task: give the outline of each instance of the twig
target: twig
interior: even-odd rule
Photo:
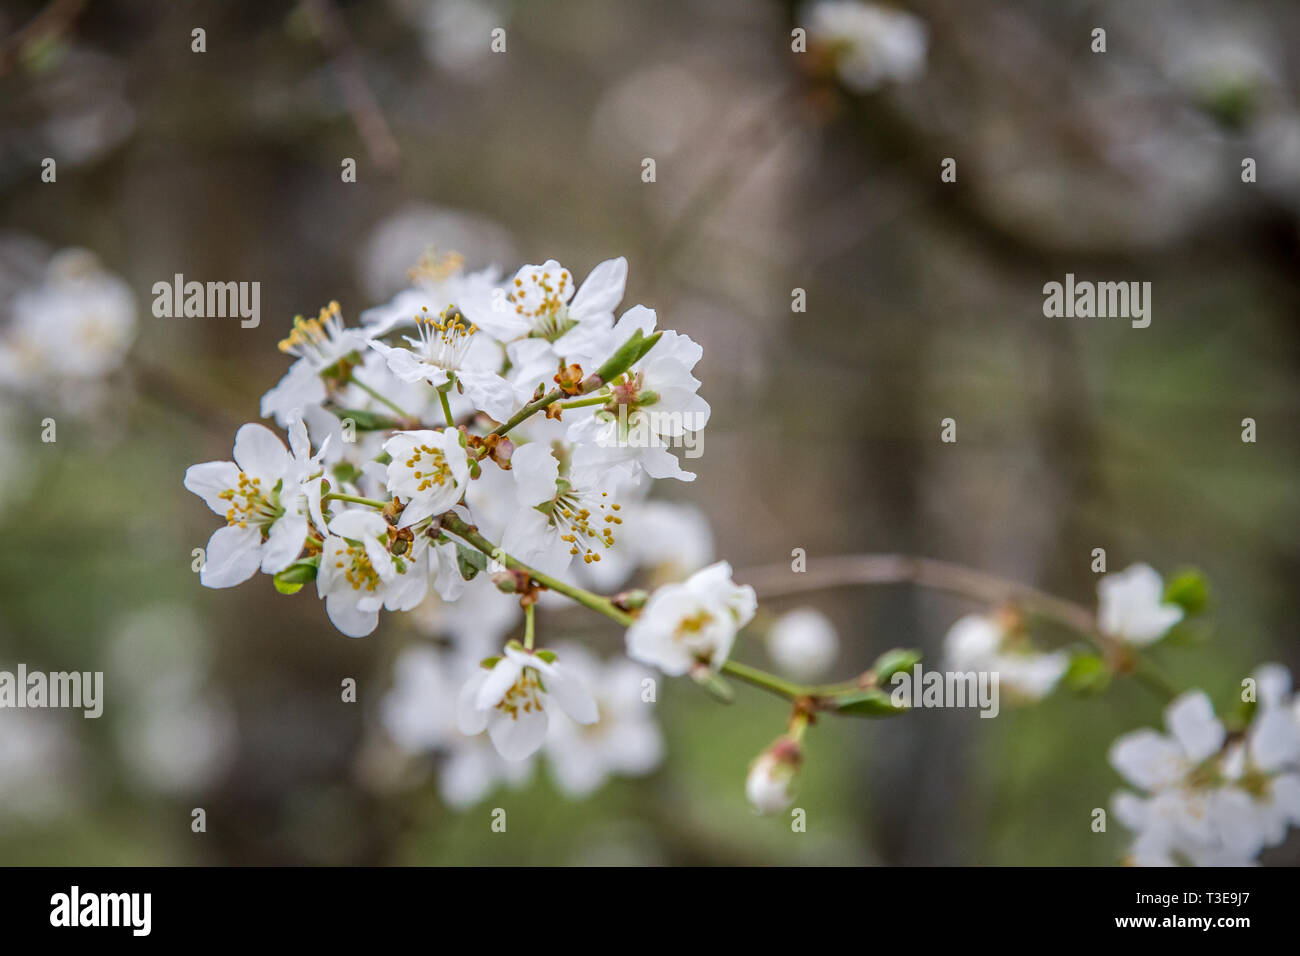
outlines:
[[[343,18],[330,0],[302,0],[302,6],[312,21],[327,52],[332,57],[333,67],[341,85],[344,99],[354,123],[371,159],[382,172],[391,173],[397,170],[400,151],[376,98],[365,78],[359,54]]]
[[[860,554],[828,557],[816,560],[806,572],[794,573],[786,563],[753,568],[736,573],[737,579],[752,584],[760,596],[767,598],[801,594],[845,586],[883,584],[912,584],[967,597],[989,604],[1014,602],[1058,620],[1085,634],[1096,634],[1096,622],[1093,613],[1082,605],[1046,593],[1032,587],[960,565],[932,559],[893,554]]]

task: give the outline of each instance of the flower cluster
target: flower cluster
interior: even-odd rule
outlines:
[[[1124,735],[1114,742],[1109,755],[1112,766],[1143,795],[1121,790],[1112,801],[1115,815],[1135,833],[1128,860],[1136,865],[1247,865],[1264,849],[1283,843],[1289,826],[1300,825],[1300,699],[1292,695],[1290,673],[1281,665],[1264,665],[1247,683],[1249,719],[1243,728],[1230,732],[1203,691],[1190,691],[1177,697],[1164,712],[1167,735],[1147,728]]]
[[[687,335],[658,329],[655,312],[639,305],[620,311],[628,265],[620,258],[599,263],[581,284],[556,260],[525,266],[504,280],[496,270],[467,273],[459,256],[426,257],[411,274],[413,286],[349,327],[337,302],[295,322],[279,347],[295,361],[261,401],[262,413],[287,430],[288,446],[269,428],[252,422],[238,429],[232,459],[189,467],[183,483],[225,521],[208,541],[200,581],[210,588],[232,587],[262,571],[286,594],[313,582],[331,623],[346,636],[362,637],[376,630],[381,612],[436,608],[437,628],[454,630],[455,607],[464,603],[473,634],[456,648],[460,664],[477,654],[482,664],[458,670],[460,687],[437,696],[459,702],[435,722],[413,718],[399,691],[387,707],[393,735],[412,749],[445,749],[451,724],[469,740],[484,732],[504,762],[524,762],[546,745],[557,773],[571,791],[589,790],[609,772],[639,773],[658,761],[659,738],[626,702],[587,682],[602,669],[577,654],[533,647],[534,606],[554,592],[592,603],[627,624],[629,656],[674,674],[698,667],[716,671],[756,606],[753,591],[733,585],[725,563],[701,570],[713,547],[699,512],[646,499],[653,478],[690,479],[665,441],[640,444],[630,434],[643,420],[702,429],[710,412],[692,372],[703,352]],[[591,593],[580,586],[617,587],[637,568],[668,565],[692,576],[651,596],[633,624],[633,606]],[[461,761],[454,799],[469,799],[482,788],[464,780],[513,779],[477,756],[472,774]],[[525,641],[500,644],[523,610],[527,621]],[[414,679],[430,683],[428,660],[410,657]]]

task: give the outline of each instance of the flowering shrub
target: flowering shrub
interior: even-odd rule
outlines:
[[[622,258],[601,262],[581,284],[557,261],[525,266],[504,280],[493,270],[470,273],[453,257],[423,261],[410,288],[349,327],[335,302],[311,319],[298,318],[279,347],[295,361],[262,401],[262,411],[287,430],[287,445],[262,424],[245,424],[236,435],[232,460],[193,465],[184,484],[225,521],[209,540],[201,580],[208,587],[232,587],[262,571],[287,595],[313,583],[332,625],[350,638],[372,634],[383,611],[433,613],[452,649],[419,648],[402,654],[383,716],[392,736],[406,749],[444,751],[443,796],[454,805],[470,805],[498,783],[525,780],[535,754],[545,751],[565,792],[586,795],[611,774],[643,774],[659,762],[663,743],[644,703],[655,700],[650,667],[672,677],[688,676],[721,700],[731,699],[730,677],[787,699],[792,707],[787,730],[752,762],[744,787],[759,812],[781,811],[793,802],[806,731],[823,714],[885,718],[941,697],[978,673],[1001,680],[1013,703],[1037,702],[1064,684],[1083,692],[1102,690],[1113,676],[1133,675],[1169,698],[1175,694],[1143,653],[1203,603],[1203,583],[1193,573],[1169,584],[1145,564],[1100,579],[1098,611],[933,561],[857,569],[860,581],[906,580],[978,597],[992,610],[956,621],[944,642],[949,672],[930,682],[914,651],[888,651],[867,671],[839,684],[804,685],[733,660],[736,637],[759,613],[755,588],[736,583],[728,562],[709,563],[708,532],[699,513],[645,499],[654,479],[693,480],[672,449],[696,447],[710,410],[692,373],[703,351],[688,335],[658,327],[656,312],[639,304],[619,312],[628,267]],[[1131,862],[1242,862],[1280,841],[1300,815],[1300,708],[1289,698],[1289,676],[1275,665],[1260,673],[1262,696],[1230,735],[1199,691],[1178,696],[1166,712],[1171,738],[1143,730],[1115,742],[1111,763],[1147,797],[1121,792],[1113,809],[1136,832]],[[536,634],[536,605],[566,598],[624,628],[628,662],[603,664],[577,646],[545,647]],[[837,655],[833,626],[815,610],[802,608],[764,625],[773,659],[801,680],[823,671]],[[675,563],[674,578],[652,591],[618,589],[636,567]],[[1039,616],[1071,630],[1079,640],[1058,649],[1040,649],[1029,622]],[[523,616],[522,639],[505,641]]]

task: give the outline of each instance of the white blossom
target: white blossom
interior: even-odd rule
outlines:
[[[1155,643],[1183,618],[1184,611],[1179,605],[1164,602],[1164,586],[1159,574],[1147,564],[1136,564],[1122,572],[1105,575],[1098,584],[1099,605],[1098,622],[1103,633],[1140,647]]]
[[[824,614],[812,608],[800,608],[780,616],[773,624],[766,637],[768,651],[782,672],[800,680],[819,677],[829,669],[838,655],[839,643],[834,625]]]
[[[859,93],[869,92],[887,82],[904,82],[915,78],[924,68],[927,44],[927,31],[923,22],[908,12],[857,0],[820,0],[809,7],[804,16],[810,41],[822,48],[833,63],[839,79],[852,90]]]
[[[623,462],[635,463],[652,477],[693,481],[695,474],[684,471],[668,448],[681,441],[686,433],[703,431],[711,414],[709,403],[697,394],[701,383],[691,372],[703,356],[703,349],[687,336],[665,329],[655,346],[610,387],[611,401],[604,407],[585,416],[575,416],[568,432],[569,440],[596,448],[602,460],[612,464]],[[628,310],[606,336],[602,351],[611,353],[638,330],[649,337],[658,322],[654,311],[639,305]]]
[[[321,374],[352,354],[366,352],[366,339],[360,330],[347,328],[344,324],[339,303],[332,302],[311,319],[296,316],[290,334],[278,344],[280,351],[295,356],[296,360],[278,383],[263,395],[260,411],[263,417],[273,418],[282,426],[288,424],[288,417],[306,407],[321,404],[327,397],[326,386]]]
[[[398,524],[399,529],[409,527],[433,515],[447,511],[461,499],[468,481],[468,459],[458,429],[399,431],[384,443],[384,450],[392,457],[387,469],[387,490],[402,501],[405,507]]]
[[[654,718],[655,705],[645,699],[645,682],[653,678],[644,668],[622,657],[601,662],[579,645],[556,646],[557,655],[565,662],[565,668],[593,692],[598,713],[597,722],[583,726],[561,713],[553,714],[544,749],[553,777],[561,790],[572,797],[585,797],[601,787],[610,776],[641,776],[654,770],[662,761],[664,748],[662,735]]]
[[[518,507],[503,531],[501,544],[505,551],[548,573],[564,573],[573,557],[580,557],[584,564],[599,562],[606,551],[615,547],[617,530],[622,523],[620,496],[635,479],[629,468],[606,467],[594,460],[588,449],[580,447],[571,451],[567,472],[561,477],[560,464],[548,443],[533,442],[515,449],[512,459],[512,473],[515,479]]]
[[[325,601],[328,616],[338,630],[350,637],[367,636],[377,627],[379,610],[402,611],[412,610],[424,601],[431,581],[443,581],[456,575],[452,545],[433,546],[425,536],[417,536],[395,556],[391,549],[396,534],[377,512],[362,508],[344,511],[329,520],[329,533],[323,541],[316,581],[318,596]]]
[[[53,391],[75,403],[80,391],[119,368],[134,339],[136,327],[135,299],[124,280],[102,268],[92,254],[80,249],[68,249],[50,258],[41,284],[20,289],[9,302],[10,322],[0,335],[0,386],[20,392]]]
[[[581,681],[571,676],[550,651],[528,651],[517,645],[507,645],[501,657],[485,662],[484,668],[467,681],[458,699],[457,721],[462,734],[475,735],[486,730],[494,746],[506,760],[522,760],[536,752],[545,740],[552,701],[573,720],[581,724],[593,724],[598,718],[596,703]]]
[[[613,313],[623,296],[627,272],[627,260],[621,257],[599,263],[580,287],[576,288],[570,271],[554,260],[522,267],[503,289],[477,290],[457,303],[468,320],[505,344],[512,369],[509,378],[520,401],[528,399],[539,384],[549,385],[559,365],[567,362],[587,365],[609,356],[601,353],[608,342],[606,336],[614,324]]]
[[[718,670],[728,657],[737,631],[751,621],[758,606],[753,587],[736,585],[732,580],[732,569],[728,562],[718,562],[694,574],[684,582],[661,587],[651,595],[640,615],[626,631],[627,654],[634,659],[656,667],[671,676],[679,676],[695,669]]]
[[[505,358],[500,345],[449,309],[438,316],[425,311],[415,317],[416,337],[404,336],[410,348],[391,346],[377,339],[371,340],[369,345],[384,357],[392,373],[405,383],[424,381],[438,389],[449,385],[453,379],[465,390],[474,406],[500,422],[509,418],[516,406],[514,391],[507,380],[497,373]]]
[[[1021,641],[1012,640],[1000,623],[985,615],[967,615],[953,624],[944,639],[944,655],[947,667],[955,671],[997,673],[1000,686],[1013,696],[1027,702],[1040,700],[1052,692],[1069,667],[1071,657],[1066,651],[1038,652]]]
[[[456,727],[456,702],[459,689],[476,665],[463,654],[439,651],[425,644],[403,649],[394,663],[394,685],[382,700],[380,715],[384,728],[397,746],[408,754],[438,753],[438,791],[447,804],[460,810],[478,803],[500,785],[517,786],[526,781],[533,771],[533,760],[508,761],[499,755],[489,741],[480,736],[465,736]]]
[[[309,514],[322,529],[325,523],[320,511],[319,454],[311,456],[305,427],[299,419],[290,427],[290,452],[276,435],[261,424],[249,423],[239,428],[234,445],[234,461],[215,461],[191,466],[186,473],[184,487],[203,499],[213,511],[226,519],[227,524],[210,536],[199,578],[205,587],[222,588],[240,584],[259,570],[272,575],[287,568],[300,554],[309,528]]]

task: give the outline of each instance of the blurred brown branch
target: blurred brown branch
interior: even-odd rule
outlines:
[[[312,22],[327,52],[332,57],[334,69],[341,85],[344,99],[362,140],[373,162],[386,174],[396,171],[401,153],[374,94],[365,78],[357,48],[342,16],[330,0],[302,0],[302,6]]]
[[[794,573],[787,562],[739,570],[735,579],[752,585],[762,598],[783,597],[854,585],[910,584],[971,598],[992,605],[1013,601],[1043,613],[1087,635],[1096,631],[1094,614],[1082,605],[1048,594],[1030,586],[1011,581],[965,566],[937,560],[896,554],[842,555],[816,559],[806,572]]]

